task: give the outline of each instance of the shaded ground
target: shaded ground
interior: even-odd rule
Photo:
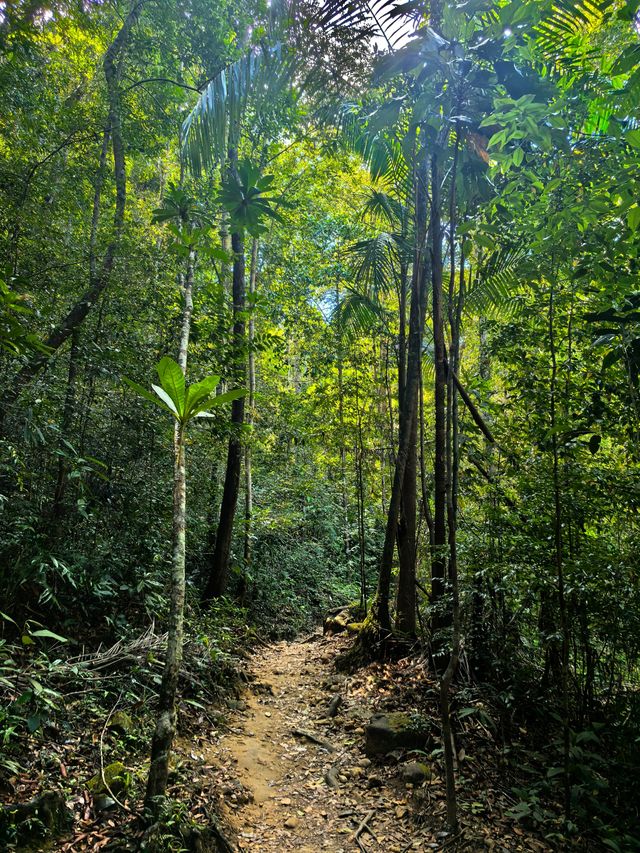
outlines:
[[[218,814],[226,835],[240,853],[384,851],[388,853],[407,853],[412,850],[519,851],[567,850],[567,845],[554,848],[506,815],[517,802],[509,791],[522,777],[521,762],[504,754],[485,703],[463,686],[454,699],[461,832],[456,837],[445,831],[445,794],[440,763],[438,687],[424,659],[417,656],[391,663],[374,663],[349,676],[336,671],[335,660],[353,641],[343,635],[330,639],[318,633],[305,639],[262,647],[246,662],[239,642],[233,658],[236,675],[216,697],[198,694],[199,702],[188,697],[194,683],[202,683],[210,663],[186,670],[181,686],[180,737],[176,740],[168,791],[173,825],[208,827]],[[130,735],[107,728],[106,712],[70,694],[64,718],[54,727],[33,735],[31,756],[22,756],[22,771],[9,779],[0,794],[5,802],[24,802],[46,789],[60,792],[73,819],[73,827],[65,837],[29,849],[68,851],[137,851],[144,842],[145,827],[140,818],[154,703],[140,702],[126,709],[139,716]],[[433,735],[424,753],[397,752],[375,760],[365,755],[365,726],[375,712],[402,711],[419,714]],[[102,765],[122,761],[130,781],[115,801],[100,804],[88,781]],[[403,780],[406,761],[415,760],[428,764],[426,780],[411,786]],[[341,701],[334,716],[329,715],[330,704],[338,695]],[[178,849],[169,832],[166,849]],[[248,665],[244,691],[237,690]]]
[[[351,676],[336,673],[333,662],[347,641],[316,636],[300,641],[273,645],[256,654],[251,663],[253,682],[231,725],[233,729],[204,751],[204,761],[215,768],[213,789],[221,792],[217,808],[234,832],[239,849],[266,853],[288,850],[309,853],[323,849],[338,853],[354,850],[401,852],[407,851],[452,849],[512,851],[553,849],[503,819],[503,795],[493,788],[473,793],[473,807],[462,802],[463,833],[455,838],[444,831],[444,787],[437,765],[433,763],[431,779],[415,787],[402,781],[398,761],[372,762],[364,754],[364,723],[391,700],[396,708],[400,688],[406,701],[412,699],[411,684],[417,676],[415,663],[401,662],[389,668],[374,665]],[[327,709],[335,693],[342,695],[342,703],[335,718],[327,718]],[[421,694],[429,691],[420,672]]]

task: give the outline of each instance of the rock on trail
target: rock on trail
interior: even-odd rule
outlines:
[[[319,634],[305,641],[281,642],[258,652],[252,660],[253,683],[245,698],[245,710],[235,711],[231,729],[208,753],[219,769],[218,789],[224,794],[220,805],[226,822],[234,829],[239,850],[314,853],[319,851],[384,850],[390,853],[407,849],[407,835],[394,810],[407,811],[406,786],[395,774],[386,782],[365,753],[364,725],[373,711],[360,696],[355,703],[350,695],[350,678],[335,673],[333,662],[346,641],[341,638],[322,638]],[[337,693],[342,697],[339,709],[334,708]]]

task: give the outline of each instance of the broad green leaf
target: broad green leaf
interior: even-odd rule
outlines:
[[[174,408],[169,407],[150,392],[142,386],[126,377],[123,377],[123,381],[134,391],[145,399],[166,411],[168,411],[172,414],[175,414]]]
[[[640,129],[635,129],[630,131],[625,134],[624,138],[627,143],[635,148],[640,148]]]
[[[634,231],[637,230],[640,225],[640,206],[636,206],[631,208],[630,208],[627,214],[627,223],[630,229]]]
[[[245,389],[235,389],[216,396],[212,398],[209,403],[210,406],[217,407],[224,405],[227,403],[246,396],[247,392]]]
[[[31,635],[37,637],[49,638],[54,639],[60,642],[65,643],[69,640],[47,629],[40,629],[38,630],[31,631]]]
[[[152,387],[155,392],[165,404],[166,408],[173,414],[178,418],[180,418],[181,414],[177,409],[173,401],[167,392],[162,388],[152,383]]]
[[[189,415],[190,418],[197,417],[213,417],[213,414],[205,410],[219,407],[247,395],[245,389],[236,389],[217,396],[210,396],[206,398],[192,408]]]
[[[161,360],[157,366],[157,372],[160,379],[160,383],[165,392],[169,395],[175,406],[177,413],[183,416],[185,408],[185,376],[180,366],[172,359],[165,356]]]
[[[220,381],[220,377],[214,375],[205,378],[202,380],[189,386],[187,393],[186,406],[185,413],[187,417],[191,415],[195,407],[204,400],[209,398],[215,390]]]

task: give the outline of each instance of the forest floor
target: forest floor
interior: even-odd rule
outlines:
[[[384,851],[390,853],[417,851],[545,851],[558,849],[507,815],[517,803],[511,789],[522,782],[526,753],[501,748],[496,733],[499,729],[478,691],[461,685],[453,699],[455,724],[460,833],[446,832],[437,682],[425,657],[415,650],[404,659],[370,664],[348,674],[335,668],[337,660],[354,642],[346,634],[326,638],[319,632],[302,639],[261,645],[246,658],[239,643],[235,656],[236,687],[221,687],[216,704],[188,699],[189,674],[185,672],[180,705],[180,734],[175,743],[169,789],[173,826],[208,826],[215,814],[224,834],[239,853]],[[127,736],[111,731],[103,709],[86,702],[85,690],[68,695],[65,718],[32,738],[31,749],[21,757],[21,772],[7,782],[0,796],[6,802],[26,802],[46,790],[59,791],[73,816],[73,830],[62,839],[16,850],[131,851],[145,849],[145,825],[140,821],[152,712],[142,701],[128,709],[138,716],[138,730]],[[429,731],[423,751],[396,750],[378,757],[366,755],[366,727],[373,715],[404,711]],[[102,807],[89,779],[100,766],[116,761],[126,770],[128,782],[117,803],[110,799]],[[423,778],[412,784],[407,781],[408,762],[422,763]]]
[[[230,722],[232,728],[215,743],[200,743],[201,757],[214,774],[213,789],[219,792],[218,810],[240,850],[278,853],[288,850],[307,853],[323,850],[339,853],[355,850],[401,853],[412,850],[457,850],[538,851],[554,849],[503,816],[512,802],[500,787],[497,773],[471,759],[461,775],[461,832],[456,835],[446,832],[444,783],[438,765],[433,763],[431,778],[415,786],[402,780],[402,762],[410,757],[425,762],[425,754],[404,754],[373,761],[365,755],[365,725],[374,713],[389,710],[418,711],[415,700],[436,685],[425,677],[425,664],[410,659],[387,665],[374,664],[348,676],[335,670],[335,659],[352,641],[343,637],[325,638],[317,634],[303,640],[277,643],[257,652],[251,660],[251,685]],[[327,717],[327,708],[338,693],[342,699],[336,716]],[[465,748],[458,748],[459,762],[464,764]],[[435,698],[432,691],[431,714],[435,712]]]

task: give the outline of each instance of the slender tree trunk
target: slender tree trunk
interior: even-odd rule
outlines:
[[[398,527],[398,546],[399,568],[396,610],[396,628],[399,632],[409,636],[414,636],[416,632],[416,586],[417,538],[416,513],[417,509],[417,431],[418,423],[417,410],[418,398],[414,410],[410,413],[411,427],[407,460],[403,482],[400,521]]]
[[[251,443],[247,442],[245,449],[245,519],[244,542],[244,561],[245,571],[250,571],[252,560],[252,528],[253,506],[252,455]],[[256,384],[256,367],[254,347],[255,331],[255,322],[252,304],[248,327],[248,406],[246,422],[249,426],[253,426]],[[251,265],[249,283],[249,293],[252,298],[255,293],[256,287],[259,241],[255,237],[252,242]]]
[[[431,205],[432,301],[435,365],[434,408],[435,423],[434,474],[434,544],[431,571],[432,586],[431,595],[433,605],[438,605],[444,593],[446,570],[446,512],[447,490],[446,459],[446,352],[444,332],[442,301],[443,273],[441,216],[440,167],[438,154],[434,153],[431,160]],[[432,626],[436,631],[444,621],[441,614],[432,619]]]
[[[186,374],[187,357],[193,311],[193,295],[195,274],[196,256],[195,250],[191,249],[188,254],[186,273],[184,280],[183,297],[184,303],[179,343],[178,362]]]
[[[416,190],[416,247],[411,285],[411,300],[406,383],[402,403],[403,414],[400,428],[399,443],[389,504],[383,549],[379,566],[378,585],[373,610],[374,619],[382,632],[387,635],[391,629],[389,604],[393,559],[406,467],[410,453],[414,419],[412,415],[417,411],[417,407],[424,324],[425,286],[427,278],[427,267],[424,254],[426,224],[426,170],[418,170]]]
[[[560,481],[558,440],[556,425],[557,385],[557,358],[555,336],[555,286],[552,282],[549,301],[548,328],[552,367],[550,387],[550,425],[551,429],[554,505],[554,545],[558,607],[560,620],[561,644],[561,685],[564,771],[565,819],[569,822],[571,815],[570,735],[569,680],[569,648],[570,642],[564,579],[562,499]]]
[[[433,552],[434,542],[434,523],[429,492],[429,488],[426,471],[425,432],[424,401],[424,389],[421,369],[420,373],[419,390],[419,418],[420,440],[420,469],[421,491],[423,510],[428,530],[429,542],[429,554],[431,558]]]
[[[337,354],[338,380],[338,408],[340,435],[340,455],[343,525],[344,560],[348,560],[351,546],[349,531],[349,508],[346,463],[347,459],[346,446],[346,436],[344,412],[343,354],[341,330],[338,327],[336,340]],[[339,304],[340,294],[338,282],[336,282],[335,292],[336,308]]]
[[[357,444],[355,450],[357,497],[358,523],[359,565],[360,589],[360,606],[364,617],[367,611],[367,598],[368,594],[366,572],[365,508],[364,467],[364,446],[358,375],[358,366],[356,361],[355,370],[355,396],[357,424]]]
[[[150,768],[145,798],[145,807],[152,813],[157,813],[160,800],[165,794],[168,777],[170,752],[176,730],[177,716],[175,702],[182,656],[184,625],[186,531],[186,470],[184,429],[176,425],[174,440],[173,538],[170,609],[166,658],[162,681],[160,688],[156,727],[152,740]]]
[[[449,318],[451,345],[451,368],[447,373],[447,460],[448,473],[447,508],[448,548],[449,554],[448,576],[451,593],[452,643],[449,659],[440,684],[440,701],[446,786],[447,822],[451,831],[458,831],[456,783],[456,765],[450,707],[449,692],[458,667],[460,652],[460,614],[457,551],[457,530],[459,451],[459,413],[457,387],[454,378],[459,368],[460,330],[464,295],[464,257],[461,252],[459,286],[456,304],[455,293],[455,195],[452,187],[449,224],[450,240]],[[457,161],[457,143],[452,174],[452,184],[454,187]]]
[[[209,577],[203,596],[204,601],[223,595],[226,591],[234,520],[238,501],[242,458],[242,448],[240,430],[244,422],[245,404],[244,397],[233,401],[231,417],[232,433],[229,439],[225,477],[215,547],[211,562]],[[234,379],[237,386],[242,386],[245,376],[244,362],[245,358],[245,259],[243,234],[236,232],[232,234],[233,266],[233,306],[234,322],[233,331],[235,371]]]
[[[122,107],[119,83],[122,62],[132,29],[139,17],[145,0],[138,0],[132,7],[116,37],[105,53],[103,67],[107,88],[109,107],[108,127],[112,144],[116,190],[116,199],[111,240],[106,250],[100,269],[90,282],[87,290],[71,309],[63,320],[50,334],[44,342],[50,352],[37,354],[21,369],[4,396],[0,410],[0,420],[25,388],[46,365],[51,357],[83,322],[93,305],[100,297],[108,285],[119,248],[123,228],[126,203],[126,167],[124,145],[122,135]]]
[[[170,752],[176,732],[177,718],[175,703],[183,651],[184,619],[184,606],[186,594],[186,459],[184,427],[176,422],[174,429],[174,476],[172,537],[173,546],[170,603],[167,648],[164,671],[159,693],[159,703],[156,727],[152,741],[150,768],[144,805],[151,813],[156,812],[159,804],[158,799],[164,796],[168,777]],[[178,363],[186,377],[188,357],[188,348],[193,311],[193,294],[196,258],[193,249],[188,256],[183,297],[184,301],[178,355]]]
[[[475,570],[473,578],[473,587],[469,631],[469,646],[468,655],[473,673],[481,680],[487,675],[489,662],[489,642],[490,636],[486,622],[485,589],[482,570]],[[479,321],[479,377],[487,383],[491,377],[491,365],[488,344],[487,322],[482,316]],[[487,508],[487,513],[485,517],[485,526],[487,530],[487,556],[490,560],[493,549],[494,536],[492,531],[491,510],[495,511],[496,497],[493,489]],[[489,484],[493,484],[496,476],[492,443],[485,439],[485,450],[488,460],[488,469],[482,471]]]
[[[416,525],[417,455],[417,398],[413,411],[406,412],[403,403],[406,382],[406,330],[407,270],[404,265],[401,270],[400,291],[400,319],[398,373],[398,396],[401,420],[408,415],[412,420],[408,453],[403,482],[400,515],[397,533],[397,539],[399,570],[396,606],[396,630],[411,637],[416,634],[416,560],[417,554]]]
[[[400,515],[397,533],[397,539],[399,570],[396,606],[396,630],[409,636],[414,636],[416,631],[416,583],[417,536],[416,525],[417,491],[417,419],[418,399],[411,411],[406,411],[403,404],[406,382],[406,316],[408,273],[407,265],[403,264],[400,271],[399,296],[400,321],[399,332],[398,381],[398,396],[401,424],[403,418],[407,416],[412,419],[408,453],[403,482]],[[417,217],[422,214],[418,210]]]

